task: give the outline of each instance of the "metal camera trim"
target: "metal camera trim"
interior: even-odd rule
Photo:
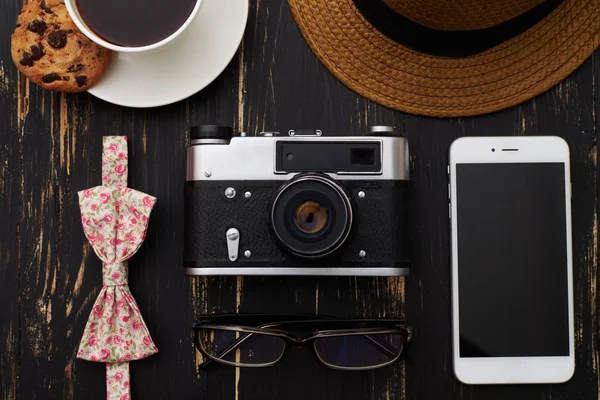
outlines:
[[[318,181],[327,185],[340,195],[345,206],[348,218],[347,226],[344,233],[336,245],[326,252],[315,255],[309,255],[298,253],[290,249],[285,245],[286,250],[295,256],[307,259],[318,259],[331,254],[341,247],[344,244],[350,233],[353,225],[353,212],[351,200],[342,187],[337,184],[333,179],[316,173],[307,173],[299,176],[286,182],[280,187],[271,203],[270,210],[270,219],[271,229],[280,243],[284,242],[274,225],[274,215],[275,207],[281,195],[290,187],[298,183],[306,181]]]
[[[383,161],[379,170],[377,171],[362,172],[358,171],[349,172],[341,171],[337,171],[335,174],[340,176],[345,175],[370,176],[383,175]],[[283,141],[278,139],[273,143],[273,173],[277,175],[286,175],[291,173],[284,170],[277,170],[277,143]],[[367,140],[362,140],[363,142],[374,143],[379,143],[379,150],[380,160],[383,160],[383,141],[374,137]],[[321,136],[297,135],[299,136],[291,136],[299,141],[312,141],[316,138],[321,138]],[[329,140],[333,138],[323,138],[318,143],[336,143],[341,141],[339,140]],[[307,138],[313,140],[306,140]]]
[[[352,276],[377,277],[408,276],[410,272],[410,268],[406,267],[243,267],[238,266],[234,267],[191,267],[185,268],[185,273],[190,276]]]
[[[381,144],[381,173],[339,173],[327,172],[323,174],[340,181],[360,179],[379,180],[410,180],[410,162],[408,141],[404,137],[368,136],[337,136],[319,137],[301,136],[297,137],[279,136],[267,137],[253,136],[239,137],[235,136],[229,142],[215,143],[207,143],[202,140],[192,140],[187,151],[186,181],[246,181],[269,180],[287,180],[300,173],[294,172],[275,171],[274,154],[277,142],[286,141],[301,141],[323,143],[356,142],[354,143],[377,142]],[[212,171],[210,179],[203,174],[206,170]]]

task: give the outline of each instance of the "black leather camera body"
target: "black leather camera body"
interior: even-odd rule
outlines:
[[[289,131],[285,136],[275,132],[263,132],[259,136],[233,135],[232,128],[207,125],[192,128],[187,156],[187,180],[185,190],[185,238],[184,261],[187,275],[299,275],[396,276],[409,274],[409,245],[408,231],[409,157],[407,140],[395,134],[393,128],[378,126],[361,135],[324,137],[320,131]]]

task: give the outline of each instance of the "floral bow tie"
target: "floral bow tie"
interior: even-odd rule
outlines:
[[[107,400],[126,400],[130,398],[129,361],[144,358],[159,352],[152,340],[128,285],[128,270],[127,261],[139,249],[146,235],[148,218],[157,199],[144,193],[127,188],[127,167],[128,161],[126,137],[120,136],[103,137],[102,185],[79,192],[81,218],[85,234],[96,254],[103,263],[103,287],[96,301],[84,331],[77,357],[86,360],[107,363]]]

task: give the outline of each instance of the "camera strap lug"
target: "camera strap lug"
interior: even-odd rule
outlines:
[[[228,253],[229,260],[233,262],[238,260],[239,245],[240,233],[236,228],[230,228],[226,234]]]

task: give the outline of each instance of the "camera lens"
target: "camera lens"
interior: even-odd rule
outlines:
[[[296,208],[294,215],[294,222],[297,228],[303,232],[309,234],[317,233],[322,230],[325,226],[328,218],[327,209],[317,202],[311,201],[305,201]]]
[[[273,231],[281,246],[297,256],[313,258],[327,255],[339,248],[348,236],[352,223],[352,211],[349,198],[342,187],[329,177],[317,174],[301,174],[281,187],[275,196],[271,208],[271,222]]]

